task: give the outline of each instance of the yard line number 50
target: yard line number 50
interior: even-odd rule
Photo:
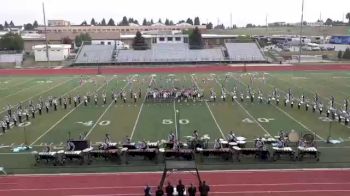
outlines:
[[[173,124],[174,123],[173,119],[163,119],[162,122],[162,124],[167,125]],[[187,119],[179,119],[179,124],[185,125],[190,123],[191,122]]]

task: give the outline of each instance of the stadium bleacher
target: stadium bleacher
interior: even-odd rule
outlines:
[[[226,46],[230,61],[246,61],[251,62],[262,61],[266,61],[265,57],[264,57],[262,52],[259,48],[256,43],[226,43],[225,46]]]
[[[113,58],[114,46],[108,45],[84,45],[81,49],[76,59],[76,64],[87,64],[106,63],[111,63],[113,62]]]
[[[151,49],[142,51],[132,50],[120,50],[117,58],[117,62],[121,63],[125,62],[129,63],[130,62],[190,62],[213,61],[223,61],[224,57],[221,49],[210,49],[194,50],[190,50],[188,44],[181,43],[177,44],[172,44],[163,43],[159,44],[153,44]]]
[[[84,45],[78,54],[76,60],[75,64],[95,64],[100,63],[107,64],[111,63],[117,64],[150,63],[180,63],[213,62],[266,62],[266,59],[256,43],[226,43],[224,47],[220,48],[205,49],[195,50],[189,49],[189,45],[185,43],[158,43],[152,45],[151,49],[145,50],[115,50],[113,46],[105,45]],[[225,47],[227,51],[228,57],[225,57]]]

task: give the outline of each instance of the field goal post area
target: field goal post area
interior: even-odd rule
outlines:
[[[170,175],[173,177],[179,177],[175,179],[177,180],[181,180],[186,183],[186,178],[191,178],[189,177],[195,178],[192,180],[198,180],[198,186],[201,182],[201,180],[197,166],[195,161],[167,161],[166,160],[164,169],[160,183],[159,187],[163,187],[166,178],[170,177]],[[195,181],[190,180],[192,181],[189,183],[193,183],[195,186]]]

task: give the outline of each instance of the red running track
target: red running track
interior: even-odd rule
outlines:
[[[206,72],[227,72],[250,71],[329,71],[327,70],[337,71],[350,70],[350,64],[329,64],[325,65],[315,64],[313,65],[260,65],[238,66],[211,65],[203,66],[182,66],[174,67],[176,66],[169,67],[165,66],[161,67],[118,67],[103,67],[99,69],[100,73],[98,74],[119,74],[142,73],[183,73]],[[80,74],[89,75],[94,75],[98,73],[98,69],[86,67],[87,68],[74,68],[52,69],[42,68],[44,69],[0,69],[0,75],[69,75],[82,75]]]
[[[291,170],[281,171],[277,170],[271,171],[226,171],[202,172],[201,175],[202,180],[206,180],[211,188],[210,196],[233,196],[237,195],[250,196],[301,196],[305,195],[312,196],[346,196],[350,195],[350,169],[344,169],[342,170]],[[109,174],[69,174],[38,176],[12,176],[0,177],[0,195],[5,196],[96,196],[142,196],[144,187],[147,183],[154,189],[159,182],[161,177],[161,173],[111,173]],[[174,174],[169,176],[169,180],[174,183],[181,178],[186,186],[192,182],[196,182],[192,174]]]

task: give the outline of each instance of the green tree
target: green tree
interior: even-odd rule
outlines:
[[[257,27],[253,24],[249,23],[246,25],[246,28],[252,28]]]
[[[87,26],[88,25],[85,19],[81,24],[81,26]]]
[[[186,21],[186,23],[193,25],[193,20],[190,18],[189,17]]]
[[[175,23],[171,20],[170,19],[169,25],[173,26],[174,24]]]
[[[330,26],[333,24],[333,20],[329,18],[328,18],[325,23],[325,25]]]
[[[108,26],[115,26],[115,23],[113,19],[111,17],[108,23]]]
[[[68,36],[63,38],[62,38],[61,42],[63,43],[61,44],[70,44],[70,46],[73,42],[72,38],[71,40]]]
[[[189,44],[191,49],[202,49],[203,47],[203,41],[202,36],[200,31],[197,26],[191,33],[190,31],[189,38]]]
[[[0,31],[3,31],[4,29],[4,27],[1,23],[0,25]]]
[[[28,31],[35,29],[34,28],[34,26],[30,23],[28,23],[24,25],[24,29]]]
[[[345,59],[349,60],[350,58],[350,48],[347,48],[344,53],[343,55],[343,59]]]
[[[16,25],[12,22],[14,21],[10,21],[10,25],[9,23],[10,27],[14,27]]]
[[[159,17],[158,23],[162,23],[161,17],[160,19]]]
[[[7,21],[6,20],[4,24],[5,28],[9,28],[9,25]]]
[[[165,26],[166,24],[167,26],[171,24],[170,23],[169,19],[166,18],[165,22]]]
[[[206,25],[206,29],[213,29],[213,24],[210,22]]]
[[[17,34],[11,33],[6,33],[0,40],[0,49],[5,50],[11,50],[22,51],[24,47],[24,42],[21,36]]]
[[[138,30],[134,39],[133,45],[133,49],[135,50],[146,50],[148,47],[145,39],[139,31]]]
[[[343,55],[342,51],[339,51],[338,54],[338,59],[340,59],[344,56]]]
[[[129,24],[128,20],[126,16],[125,15],[122,19],[122,20],[119,24],[119,26],[129,26]]]
[[[91,36],[87,33],[81,33],[81,34],[76,36],[75,39],[75,44],[78,48],[79,47],[81,46],[83,42],[90,42],[91,40]]]
[[[35,20],[33,23],[33,27],[35,28],[39,28],[37,27],[39,26],[37,21]]]
[[[200,25],[200,21],[199,17],[195,17],[194,21],[194,25]]]
[[[96,26],[96,22],[94,18],[92,18],[90,24],[91,25]]]
[[[346,14],[346,19],[348,19],[348,23],[350,24],[350,12]]]
[[[103,18],[101,22],[102,27],[103,26],[106,26],[106,22],[104,18]]]
[[[145,17],[142,23],[142,26],[147,26],[148,24],[146,19]]]
[[[153,19],[151,19],[150,24],[151,25],[155,24],[154,23]]]

